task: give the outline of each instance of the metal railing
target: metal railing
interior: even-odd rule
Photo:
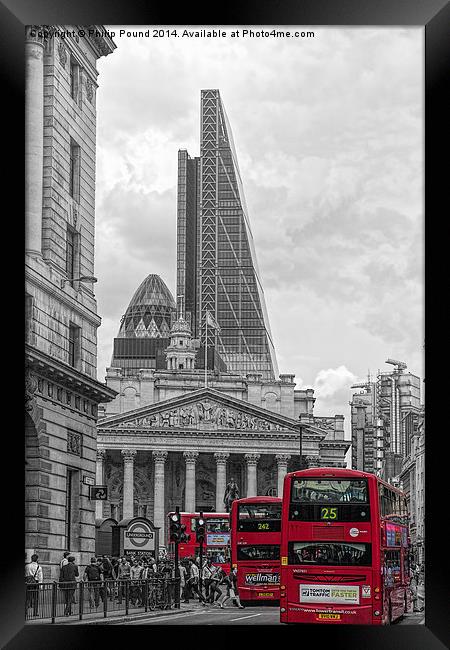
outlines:
[[[131,613],[153,611],[157,609],[179,608],[180,598],[180,578],[151,577],[145,580],[106,580],[95,582],[86,581],[72,582],[49,582],[37,584],[26,584],[25,613],[25,621],[49,620],[52,624],[59,618],[83,620],[85,616],[93,619],[101,617],[105,618],[110,614],[120,614],[127,615]]]

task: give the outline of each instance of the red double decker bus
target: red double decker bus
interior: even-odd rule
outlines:
[[[239,595],[242,602],[254,600],[261,601],[278,601],[279,597],[281,522],[281,514],[282,502],[281,498],[260,496],[240,499],[233,501],[231,511],[231,559],[232,567],[236,566],[238,571],[237,575]]]
[[[228,575],[230,568],[230,517],[229,513],[221,513],[207,512],[202,514],[205,521],[206,535],[203,547],[203,556],[211,559],[214,565],[220,565]],[[195,532],[196,520],[200,515],[200,513],[192,513],[180,512],[180,523],[186,527],[184,532],[191,537],[189,541],[179,543],[179,560],[189,557],[196,558],[199,554],[199,546],[196,542],[196,536]],[[174,558],[174,543],[170,542],[169,536],[170,526],[170,516],[175,513],[172,512],[167,514],[167,546],[169,557]]]
[[[328,468],[315,468],[287,474],[284,481],[281,546],[280,621],[286,623],[389,624],[410,609],[410,592],[408,515],[404,493],[372,474],[355,470]]]

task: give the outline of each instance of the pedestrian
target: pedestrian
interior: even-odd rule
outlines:
[[[190,557],[189,562],[190,573],[189,584],[191,591],[198,595],[198,600],[204,605],[206,605],[205,599],[203,595],[199,589],[199,568],[196,562],[194,562]]]
[[[211,582],[211,578],[213,567],[212,562],[208,557],[203,565],[202,574],[202,583],[204,591],[204,595],[207,602],[209,602],[209,594]]]
[[[103,579],[105,583],[105,595],[109,596],[110,600],[113,600],[112,590],[110,581],[113,579],[113,566],[110,560],[106,554],[103,554],[102,558],[103,574]]]
[[[235,567],[226,578],[224,582],[225,582],[227,590],[226,595],[220,604],[220,608],[224,608],[225,602],[231,598],[234,605],[240,608],[244,608],[240,601],[237,585],[237,568]]]
[[[187,571],[184,562],[179,563],[180,588],[180,601],[182,598],[184,603],[189,601],[184,598],[186,589]]]
[[[76,588],[76,579],[79,575],[78,567],[75,563],[75,557],[70,555],[67,557],[68,563],[63,566],[61,570],[59,581],[64,594],[64,600],[65,604],[64,615],[69,617],[72,613],[72,604],[74,601],[74,596]]]
[[[126,557],[122,557],[120,563],[119,562],[118,577],[119,582],[118,589],[118,604],[122,604],[122,599],[125,595],[126,588],[129,583],[131,575],[131,566]]]
[[[223,570],[221,566],[216,566],[212,572],[211,576],[211,580],[209,592],[209,602],[217,605],[217,601],[222,597],[222,592],[219,587],[219,585],[225,576],[225,572]]]
[[[130,602],[133,606],[137,607],[142,604],[141,591],[139,584],[139,581],[141,576],[142,568],[139,564],[139,560],[135,559],[130,569],[130,576],[131,580],[130,587]]]
[[[26,564],[25,569],[26,597],[26,613],[31,606],[33,609],[33,617],[38,615],[39,596],[40,584],[43,583],[43,573],[38,561],[38,554],[32,554],[30,562]]]
[[[83,576],[83,580],[87,582],[87,585],[89,597],[89,605],[92,609],[95,603],[95,607],[99,607],[100,593],[100,587],[101,575],[100,570],[95,557],[92,557],[90,561],[90,565],[86,566]]]
[[[68,557],[70,554],[70,552],[66,551],[63,553],[63,557],[61,561],[60,562],[60,572],[62,568],[62,567],[66,565],[68,562]]]
[[[410,585],[411,595],[413,607],[413,612],[415,612],[419,611],[418,606],[417,608],[418,588],[418,582],[415,571],[411,569],[410,576]]]

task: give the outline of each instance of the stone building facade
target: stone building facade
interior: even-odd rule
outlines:
[[[408,437],[405,457],[399,477],[401,487],[406,493],[410,518],[410,532],[412,553],[416,563],[423,564],[425,559],[425,438],[425,409],[423,408],[419,415],[417,425]]]
[[[58,566],[64,550],[72,551],[79,564],[86,564],[95,548],[94,502],[89,500],[89,486],[83,481],[95,478],[96,460],[96,425],[99,403],[112,399],[116,393],[96,379],[97,345],[97,329],[101,323],[93,289],[94,273],[95,179],[97,60],[113,52],[115,45],[106,35],[91,38],[65,37],[58,35],[69,27],[28,26],[26,30],[26,104],[25,335],[26,387],[25,414],[25,542],[27,560],[33,551],[38,553],[45,580],[58,578]]]
[[[107,368],[107,385],[117,392],[117,397],[102,408],[106,416],[98,421],[97,482],[108,485],[109,502],[98,502],[97,519],[112,517],[117,520],[135,516],[147,516],[159,528],[161,544],[165,538],[165,516],[177,506],[186,512],[224,510],[223,498],[226,484],[231,477],[236,479],[240,496],[281,495],[285,472],[309,466],[345,467],[345,455],[351,443],[344,440],[344,416],[313,417],[314,393],[313,389],[295,390],[294,375],[281,375],[278,381],[263,380],[258,374],[244,376],[226,372],[200,371],[195,369],[195,354],[191,346],[191,331],[186,321],[181,317],[173,322],[167,353],[167,370],[143,369],[130,374],[119,368]]]

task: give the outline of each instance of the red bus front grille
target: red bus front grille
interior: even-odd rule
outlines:
[[[313,526],[312,537],[316,540],[344,540],[344,526]]]
[[[328,583],[347,582],[367,582],[367,576],[365,575],[331,574],[322,574],[324,573],[316,574],[309,573],[307,574],[296,574],[295,571],[293,577],[298,580],[302,580],[302,582],[324,582]]]

